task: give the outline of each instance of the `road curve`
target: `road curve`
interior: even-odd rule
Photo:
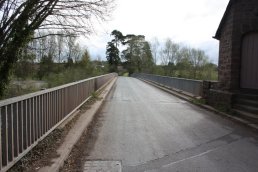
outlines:
[[[146,171],[150,172],[159,171],[178,171],[231,172],[258,171],[258,140],[257,133],[253,132],[249,129],[193,105],[134,78],[124,77],[119,77],[115,86],[112,92],[105,101],[105,104],[100,112],[101,118],[101,123],[97,139],[94,148],[86,159],[91,160],[122,161],[123,172],[138,172]]]

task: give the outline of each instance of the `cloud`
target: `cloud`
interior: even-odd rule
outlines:
[[[112,20],[103,24],[97,24],[96,34],[92,35],[86,43],[92,53],[98,53],[102,56],[105,56],[106,43],[110,40],[109,33],[115,29],[119,30],[125,34],[141,34],[145,35],[147,40],[149,40],[154,37],[161,39],[169,37],[176,42],[182,42],[188,45],[205,50],[208,55],[209,55],[214,63],[217,63],[218,51],[218,42],[211,37],[214,35],[226,8],[228,1],[222,0],[194,0],[196,1],[185,0],[117,0],[117,7],[113,14]]]

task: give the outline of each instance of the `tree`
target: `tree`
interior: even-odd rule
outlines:
[[[108,42],[107,48],[106,51],[106,57],[108,62],[110,66],[110,72],[114,72],[117,71],[117,65],[119,64],[120,60],[119,54],[119,50],[115,45],[113,42]]]
[[[85,49],[80,62],[79,63],[84,70],[86,70],[87,73],[90,73],[94,70],[93,67],[92,63],[90,59],[91,59],[88,49]]]
[[[206,56],[204,51],[196,49],[191,49],[190,52],[191,52],[190,59],[192,66],[192,70],[193,78],[195,79],[199,79],[201,78],[200,73],[201,75],[201,69],[203,69],[202,67],[206,65],[208,62],[208,57]]]
[[[114,39],[112,41],[115,45],[117,49],[118,47],[121,42],[122,44],[124,40],[124,38],[123,34],[119,31],[117,30],[113,30],[111,34],[112,37],[113,35]]]
[[[43,57],[46,56],[47,56],[48,48],[49,47],[47,41],[48,43],[47,37],[44,37],[40,39],[32,40],[36,43],[33,45],[35,45],[34,47],[37,53],[35,54],[37,54],[36,57],[37,62],[40,62]]]
[[[47,47],[48,51],[48,56],[50,56],[53,61],[56,57],[56,52],[57,48],[56,37],[55,35],[51,35],[50,37],[49,35],[48,44],[48,49]]]
[[[87,66],[90,62],[90,57],[91,59],[88,49],[85,49],[80,62],[79,63],[83,66]]]
[[[59,34],[57,37],[57,49],[58,53],[57,51],[58,56],[57,54],[58,58],[58,63],[61,63],[62,54],[64,43],[64,37],[59,35],[61,35],[61,32],[57,34]]]
[[[163,48],[161,52],[162,61],[164,65],[166,65],[166,70],[167,75],[172,75],[173,77],[174,73],[175,67],[179,57],[178,56],[180,47],[179,44],[175,43],[169,38],[168,37]]]
[[[142,55],[141,54],[142,58],[142,69],[144,73],[152,73],[153,69],[154,64],[155,65],[153,57],[151,50],[151,48],[149,42],[145,41],[143,44]]]
[[[128,46],[127,47],[122,53],[122,56],[125,61],[126,59],[127,69],[128,69],[130,74],[131,74],[134,72],[150,72],[153,65],[153,57],[151,51],[151,49],[149,43],[145,40],[145,36],[141,35],[135,35],[129,34],[125,36],[124,41],[124,45]]]
[[[218,80],[218,67],[217,65],[210,62],[209,62],[202,67],[203,69],[202,75],[202,79],[207,80]]]
[[[190,49],[187,47],[181,47],[181,48],[178,54],[178,61],[176,65],[176,68],[178,72],[177,75],[179,77],[186,78],[190,78],[191,71],[192,65],[190,61],[190,54],[191,56]]]
[[[131,74],[136,71],[141,72],[141,58],[140,54],[141,50],[140,45],[141,40],[144,40],[145,38],[145,37],[141,35],[137,35],[129,34],[125,36],[125,39],[123,44],[127,46],[127,48],[126,49],[122,51],[122,56],[125,61],[126,61],[128,72],[129,70],[129,74]]]
[[[82,54],[83,53],[82,50],[81,45],[80,47],[79,43],[76,43],[74,47],[72,56],[73,56],[75,63],[77,63],[81,60]]]
[[[124,38],[123,34],[119,31],[118,30],[114,30],[111,32],[111,36],[114,38],[110,41],[112,42],[108,42],[106,50],[106,57],[108,61],[110,68],[110,72],[114,72],[117,71],[117,67],[121,60],[120,61],[120,56],[119,45],[122,44],[123,44]]]
[[[161,48],[159,52],[159,55],[161,60],[161,64],[164,66],[168,65],[169,61],[169,58],[168,57],[164,55],[164,48]]]
[[[155,37],[152,42],[151,45],[151,50],[153,55],[154,63],[157,64],[158,56],[159,49],[160,45],[159,40]]]
[[[15,64],[19,58],[19,53],[24,46],[33,38],[45,37],[49,34],[34,37],[34,32],[42,30],[54,30],[56,31],[63,30],[63,33],[75,36],[79,34],[90,34],[92,30],[92,19],[105,20],[112,9],[112,0],[73,0],[75,1],[57,0],[1,0],[0,3],[0,71],[0,96],[2,96],[9,80],[9,76]]]
[[[34,66],[35,55],[34,53],[30,51],[29,47],[26,47],[21,51],[20,56],[20,57],[17,63],[14,68],[14,73],[16,77],[20,78],[25,79],[29,77],[32,77],[35,71]]]
[[[73,66],[74,62],[72,58],[68,57],[67,59],[67,63],[65,65],[66,68],[71,68]]]
[[[72,59],[73,57],[73,53],[75,45],[76,38],[74,37],[69,36],[68,38],[67,36],[67,51],[68,49],[67,56],[67,62],[68,60],[68,59]]]
[[[52,71],[53,73],[53,61],[51,56],[43,56],[40,63],[40,67],[38,73],[39,78],[41,79],[45,76],[48,76]]]
[[[192,79],[217,79],[217,70],[216,65],[212,64],[208,59],[209,59],[205,52],[199,49],[191,48],[174,42],[169,38],[161,45],[157,44],[157,40],[158,39],[154,39],[152,45],[152,52],[153,56],[158,55],[161,61],[161,65],[156,65],[153,70],[155,74],[164,75],[187,78]],[[157,45],[161,48],[157,52]]]

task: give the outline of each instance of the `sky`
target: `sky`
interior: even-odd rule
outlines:
[[[109,20],[103,23],[98,23],[94,24],[95,29],[94,33],[87,38],[81,38],[81,42],[88,47],[90,53],[93,58],[100,57],[105,61],[105,51],[107,42],[111,40],[110,34],[114,29],[121,31],[124,35],[128,34],[145,35],[147,41],[151,41],[156,37],[161,43],[167,38],[171,38],[174,42],[186,45],[187,46],[204,50],[212,62],[217,64],[218,62],[219,41],[212,38],[215,34],[225,10],[229,0],[115,0],[116,6]]]

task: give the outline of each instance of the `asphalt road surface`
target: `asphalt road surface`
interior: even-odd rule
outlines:
[[[185,172],[189,171],[218,172],[258,172],[258,137],[257,133],[248,128],[205,110],[195,106],[174,96],[164,92],[137,79],[125,77],[119,77],[113,90],[107,99],[104,106],[100,112],[102,116],[98,136],[94,148],[90,153],[89,160],[112,161],[121,161],[123,172],[140,172],[145,171],[149,172],[162,171],[166,171],[170,172],[179,171]]]

